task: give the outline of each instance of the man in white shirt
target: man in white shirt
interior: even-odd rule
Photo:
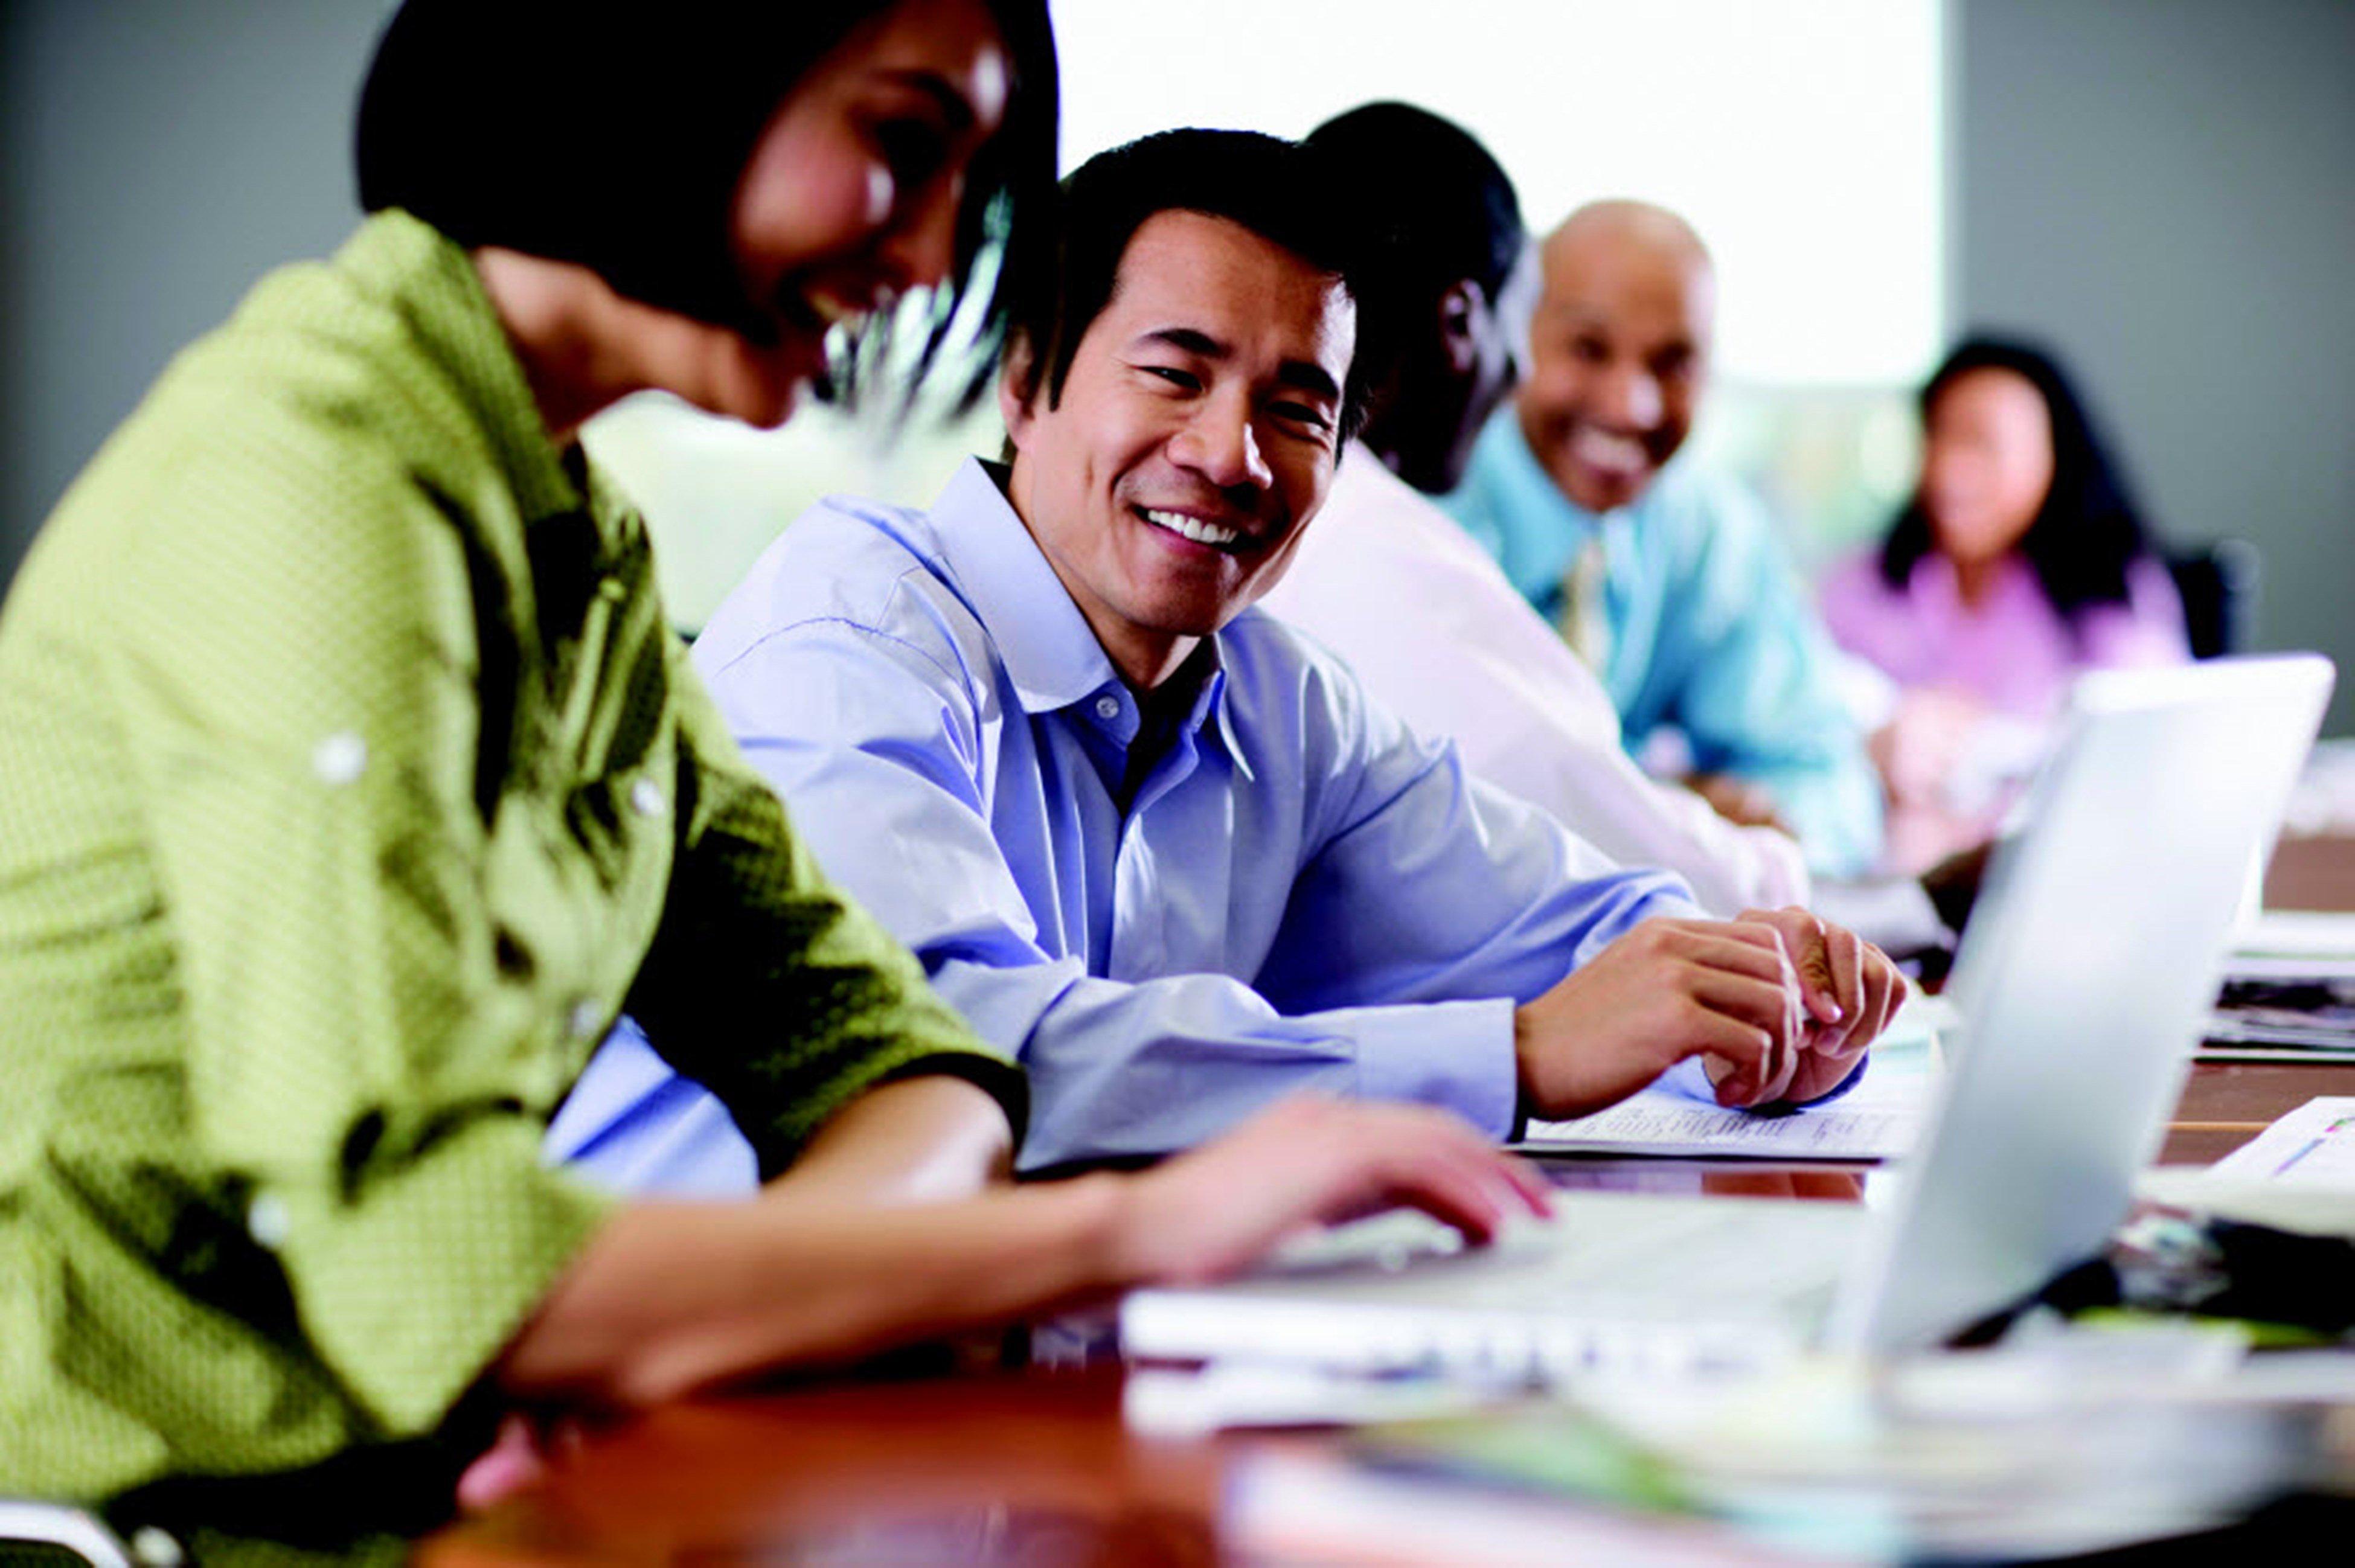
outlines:
[[[1734,825],[1689,791],[1646,778],[1624,752],[1615,707],[1597,678],[1521,597],[1486,550],[1428,498],[1460,483],[1478,432],[1515,382],[1514,345],[1523,324],[1510,301],[1527,240],[1512,184],[1483,146],[1455,124],[1406,104],[1377,102],[1334,118],[1309,138],[1348,168],[1360,171],[1368,208],[1412,214],[1390,237],[1393,286],[1380,310],[1390,363],[1356,451],[1338,465],[1321,527],[1305,535],[1289,573],[1262,603],[1344,656],[1370,691],[1423,733],[1455,738],[1474,772],[1541,806],[1622,864],[1661,866],[1683,876],[1703,907],[1719,915],[1806,901],[1809,879],[1798,844],[1775,828]]]

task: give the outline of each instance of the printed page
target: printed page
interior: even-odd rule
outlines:
[[[2317,1097],[2275,1122],[2258,1137],[2209,1168],[2209,1176],[2355,1189],[2355,1097]]]
[[[1780,1117],[1762,1117],[1721,1107],[1657,1084],[1607,1110],[1571,1121],[1531,1122],[1520,1147],[1533,1153],[1575,1152],[1680,1157],[1738,1157],[1762,1158],[1877,1160],[1902,1156],[1912,1148],[1918,1136],[1937,1072],[1937,1030],[1952,1015],[1943,1003],[1917,997],[1909,1002],[1872,1052],[1871,1064],[1857,1089],[1825,1106]]]
[[[2275,1121],[2255,1139],[2210,1167],[2163,1167],[2144,1173],[2136,1185],[2137,1198],[2165,1206],[2308,1234],[2355,1239],[2355,1096],[2318,1097]]]

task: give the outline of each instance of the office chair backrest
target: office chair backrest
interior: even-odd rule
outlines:
[[[2223,539],[2206,546],[2169,555],[2164,560],[2182,603],[2190,648],[2195,658],[2207,659],[2245,652],[2251,644],[2261,586],[2261,559],[2254,546],[2243,539]]]

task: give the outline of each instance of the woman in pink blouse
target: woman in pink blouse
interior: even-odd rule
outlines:
[[[1923,461],[1916,494],[1880,547],[1837,568],[1822,586],[1822,611],[1836,639],[1890,676],[1897,691],[1872,743],[1891,799],[1887,859],[1891,869],[1914,870],[1985,838],[2034,757],[2075,673],[2084,669],[2188,661],[2182,610],[2171,582],[2065,375],[2047,354],[2016,343],[1975,336],[1953,350],[1923,389]]]

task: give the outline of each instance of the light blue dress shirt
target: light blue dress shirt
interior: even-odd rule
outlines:
[[[1117,793],[1140,722],[1138,705],[985,464],[961,469],[929,514],[835,498],[794,523],[718,612],[695,646],[695,658],[750,761],[777,786],[829,872],[920,955],[938,989],[988,1040],[1020,1056],[1033,1080],[1023,1168],[1186,1148],[1295,1089],[1449,1106],[1493,1136],[1510,1129],[1517,1102],[1512,1011],[1644,918],[1698,913],[1668,874],[1619,869],[1544,815],[1467,776],[1452,747],[1420,741],[1365,696],[1344,667],[1272,618],[1250,610],[1206,644],[1206,676],[1176,735],[1123,813]],[[753,1179],[722,1111],[625,1033],[608,1043],[558,1118],[549,1147],[611,1184],[641,1190],[743,1190]]]
[[[1611,635],[1602,678],[1620,714],[1625,745],[1637,752],[1655,731],[1672,724],[1688,738],[1699,771],[1732,773],[1766,787],[1821,874],[1860,875],[1880,856],[1881,794],[1857,728],[1839,695],[1838,654],[1757,502],[1740,487],[1682,463],[1669,465],[1631,506],[1597,517],[1569,501],[1531,453],[1509,403],[1481,433],[1464,485],[1441,504],[1495,556],[1516,588],[1549,620],[1560,617],[1564,573],[1587,539],[1599,531],[1604,549],[1603,605]]]

